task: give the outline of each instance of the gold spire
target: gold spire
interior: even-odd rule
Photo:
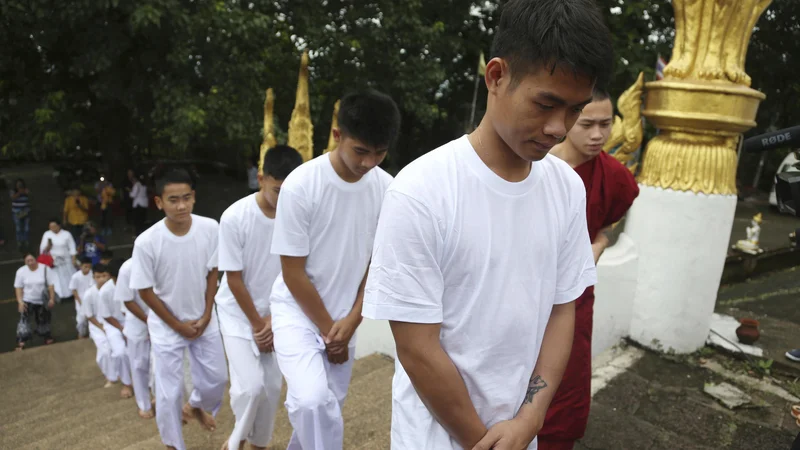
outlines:
[[[264,107],[263,134],[263,140],[260,149],[260,155],[258,163],[259,173],[263,173],[263,163],[264,157],[268,150],[277,144],[273,129],[274,94],[272,88],[268,88],[266,92]]]
[[[288,145],[295,148],[302,155],[304,162],[313,158],[313,125],[310,117],[309,92],[308,77],[309,79],[308,65],[309,59],[307,50],[302,53],[296,96],[296,100],[294,108],[288,128]]]
[[[337,144],[334,137],[334,129],[338,128],[338,115],[340,104],[340,100],[337,100],[334,106],[331,127],[329,136],[328,145],[324,153],[332,151],[336,148]]]

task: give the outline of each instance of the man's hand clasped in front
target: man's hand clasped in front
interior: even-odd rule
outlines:
[[[350,341],[361,321],[361,315],[350,314],[339,320],[334,322],[328,333],[323,335],[325,342],[329,361],[334,364],[343,364],[349,360],[349,351],[348,349]]]

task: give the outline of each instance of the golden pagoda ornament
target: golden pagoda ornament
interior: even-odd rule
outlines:
[[[327,148],[325,149],[324,153],[326,153],[334,150],[338,145],[334,136],[334,130],[338,128],[338,115],[340,104],[340,100],[337,100],[334,107],[332,118],[331,126]]]
[[[269,88],[266,92],[264,107],[263,132],[263,140],[260,149],[260,155],[258,163],[258,168],[259,174],[263,174],[263,165],[264,157],[269,149],[275,146],[277,143],[274,133],[273,125],[274,103],[274,98],[273,89]]]
[[[312,159],[314,155],[313,146],[313,126],[310,115],[309,88],[309,76],[308,65],[309,61],[308,50],[302,53],[296,96],[296,100],[294,108],[288,128],[288,145],[296,149],[301,155],[304,162]]]

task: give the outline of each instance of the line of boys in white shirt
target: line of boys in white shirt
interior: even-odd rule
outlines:
[[[498,136],[480,132],[454,141],[409,165],[390,189],[391,177],[378,167],[398,136],[400,113],[391,98],[372,90],[344,96],[340,107],[336,149],[292,170],[300,162],[291,148],[276,148],[266,157],[286,155],[282,172],[272,172],[267,160],[258,192],[235,203],[222,216],[221,223],[192,214],[194,192],[191,177],[184,171],[171,172],[158,181],[156,203],[167,217],[136,239],[129,285],[150,309],[147,322],[155,361],[156,417],[162,440],[168,448],[184,449],[181,421],[193,418],[212,431],[227,380],[224,345],[231,373],[231,404],[237,423],[224,448],[266,447],[272,433],[281,373],[288,384],[286,407],[294,430],[288,449],[343,449],[344,426],[341,411],[351,377],[356,329],[360,323],[370,260],[374,275],[369,280],[366,317],[390,320],[398,347],[395,377],[392,448],[487,448],[508,442],[536,449],[535,432],[567,361],[562,348],[572,333],[570,302],[596,278],[585,222],[585,196],[580,181],[568,167],[534,144],[511,166],[483,146],[497,146]],[[194,388],[188,403],[183,407],[182,358],[184,348],[189,350]],[[466,330],[492,330],[499,337],[465,346]],[[487,68],[497,85],[507,84],[508,68],[496,60]],[[581,90],[557,85],[570,101],[583,99]],[[218,265],[225,273],[216,299],[219,324],[213,307]],[[544,234],[517,251],[537,226]],[[83,299],[88,305],[97,294],[89,289]],[[514,389],[496,377],[514,377]],[[499,349],[517,341],[510,354]],[[477,210],[464,202],[480,202]],[[540,368],[540,359],[553,364]]]

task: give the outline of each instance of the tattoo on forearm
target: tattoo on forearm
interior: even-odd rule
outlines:
[[[535,375],[537,376],[532,377],[529,383],[527,391],[525,397],[523,401],[523,405],[532,402],[534,396],[540,391],[546,388],[548,385],[545,381],[540,375]]]

